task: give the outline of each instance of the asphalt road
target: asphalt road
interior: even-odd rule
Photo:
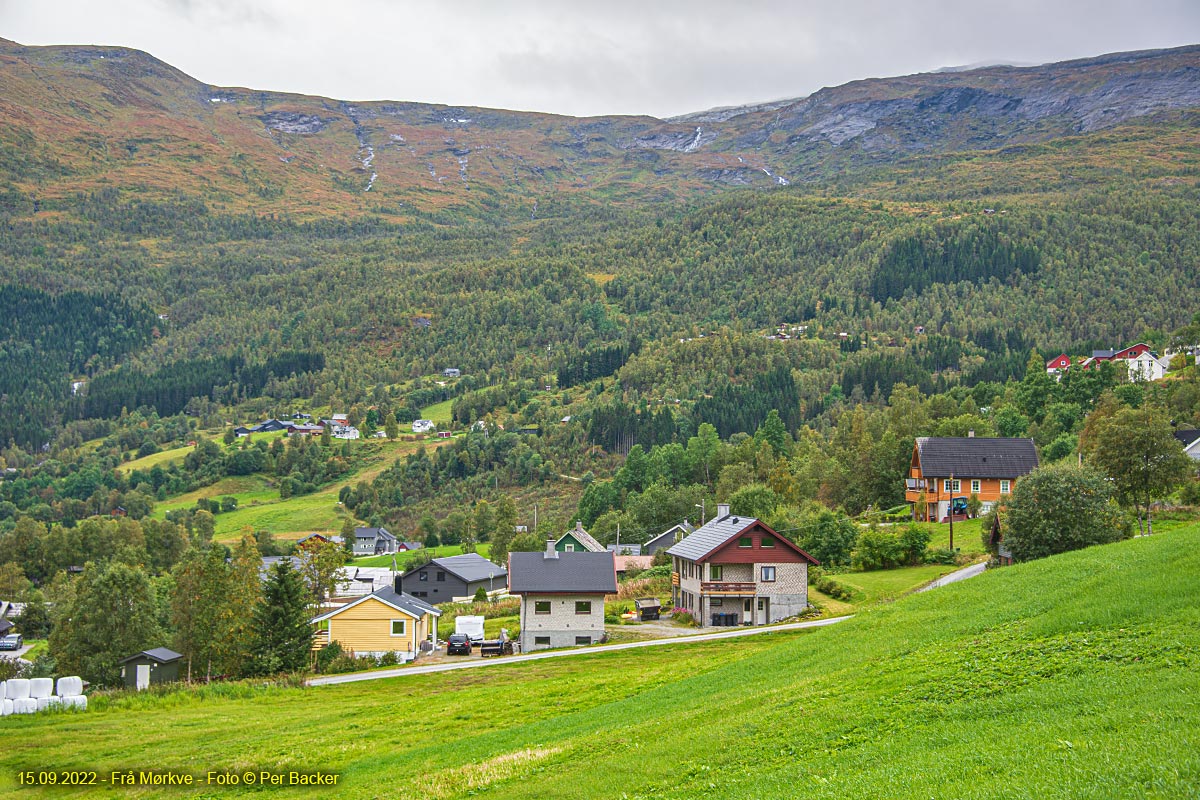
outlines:
[[[923,592],[973,577],[983,573],[987,568],[986,562],[980,562],[955,571],[939,578],[917,591]]]
[[[340,684],[418,674],[424,674],[511,664],[546,659],[579,656],[647,647],[666,646],[703,641],[709,641],[828,626],[852,618],[843,616],[818,620],[763,627],[740,628],[720,632],[582,648],[544,651],[507,657],[501,657],[433,665],[409,667],[363,673],[327,676],[311,679],[307,685],[314,686]]]

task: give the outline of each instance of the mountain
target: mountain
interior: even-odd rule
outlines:
[[[0,185],[45,202],[110,186],[151,194],[178,192],[227,206],[305,215],[369,210],[395,216],[450,207],[491,213],[515,203],[524,215],[536,215],[537,200],[561,194],[633,202],[708,194],[725,186],[766,186],[818,182],[920,156],[993,149],[1089,134],[1162,113],[1200,107],[1200,46],[1117,54],[1035,67],[1002,66],[858,81],[793,100],[705,111],[665,120],[644,116],[575,117],[391,101],[360,102],[204,84],[143,52],[117,47],[81,46],[28,47],[0,39]]]

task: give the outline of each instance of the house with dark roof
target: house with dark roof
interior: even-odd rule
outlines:
[[[913,505],[913,519],[928,521],[948,521],[952,510],[955,518],[966,518],[969,498],[973,495],[981,501],[983,512],[989,511],[997,502],[1011,494],[1018,479],[1026,475],[1038,466],[1037,448],[1033,440],[1028,438],[968,437],[918,437],[915,442],[906,484],[906,501]]]
[[[577,521],[575,527],[562,535],[554,544],[555,549],[559,552],[603,552],[606,548],[602,545],[583,528],[581,522]]]
[[[465,554],[434,559],[427,563],[412,568],[400,576],[404,589],[414,596],[435,604],[453,602],[457,599],[472,597],[481,588],[490,593],[507,585],[507,569],[490,561],[477,553]]]
[[[605,640],[604,615],[604,596],[618,591],[614,555],[607,551],[557,551],[554,540],[548,540],[544,552],[514,552],[509,554],[508,591],[520,596],[520,645],[522,652],[549,648],[587,645]]]
[[[437,620],[441,612],[429,603],[398,590],[398,586],[385,586],[352,602],[310,620],[316,627],[313,648],[319,649],[333,642],[339,643],[343,650],[360,655],[369,654],[378,656],[395,652],[400,661],[415,660],[421,653],[430,651],[437,638]]]
[[[398,539],[383,527],[356,527],[353,553],[355,557],[397,553]]]
[[[672,527],[652,538],[642,545],[642,554],[652,555],[661,549],[667,549],[694,531],[696,529],[689,522],[685,521]]]
[[[1200,430],[1182,430],[1174,432],[1174,436],[1180,443],[1184,450],[1185,454],[1189,455],[1192,459],[1200,460]]]
[[[777,622],[807,610],[808,566],[820,564],[816,559],[758,519],[732,515],[728,505],[719,504],[717,517],[666,550],[672,558],[672,598],[674,607],[687,609],[702,626],[762,625]]]

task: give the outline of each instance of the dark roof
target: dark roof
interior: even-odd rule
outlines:
[[[617,591],[614,555],[607,551],[597,552],[556,552],[552,558],[543,552],[514,552],[509,554],[509,591],[516,594],[537,593],[599,593],[612,594]]]
[[[685,521],[670,528],[655,536],[646,542],[642,547],[648,549],[649,547],[662,544],[659,540],[669,537],[670,543],[674,543],[676,531],[681,531],[685,536],[694,531],[694,527],[689,523]]]
[[[926,477],[948,477],[952,475],[962,478],[1016,478],[1026,475],[1038,466],[1037,450],[1033,440],[1028,438],[957,437],[953,438],[917,437],[916,444],[922,475]]]
[[[123,659],[118,663],[123,663],[140,658],[145,658],[156,661],[163,664],[172,662],[183,658],[183,655],[164,647],[143,651]]]
[[[7,619],[0,617],[0,634],[5,634],[9,630],[14,627],[14,623]]]
[[[375,598],[410,615],[418,620],[426,614],[441,616],[441,611],[432,605],[407,593],[397,593],[392,586],[385,586],[348,604],[314,618],[312,622],[327,619],[345,610],[355,606],[370,598]]]
[[[1200,428],[1193,430],[1180,430],[1174,431],[1174,436],[1180,443],[1186,449],[1196,442],[1200,437]]]
[[[429,563],[415,568],[409,572],[435,565],[439,568],[451,573],[468,583],[483,580],[499,578],[503,579],[507,574],[506,568],[500,566],[476,553],[469,553],[460,555],[432,559]]]

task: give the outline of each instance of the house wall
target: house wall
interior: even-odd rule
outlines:
[[[604,594],[527,594],[522,596],[520,620],[520,642],[522,652],[551,647],[576,646],[575,638],[579,636],[590,636],[594,642],[600,640],[604,634]],[[591,601],[591,614],[582,615],[574,613],[576,601]],[[535,604],[539,601],[550,601],[551,614],[536,614]],[[550,644],[535,645],[535,637],[550,636]]]
[[[467,583],[457,576],[431,563],[402,577],[403,590],[432,604],[450,602],[452,598],[465,596],[474,592],[474,586],[469,588]],[[439,572],[443,572],[444,580],[436,580]],[[420,579],[423,573],[426,579]],[[505,583],[502,577],[500,585]]]
[[[374,598],[370,598],[328,619],[330,641],[337,641],[343,649],[359,654],[370,653],[378,654],[395,651],[411,654],[415,652],[415,645],[427,638],[429,631],[427,619],[418,620]],[[391,636],[389,623],[394,619],[404,619],[406,623],[405,635],[401,636]]]

